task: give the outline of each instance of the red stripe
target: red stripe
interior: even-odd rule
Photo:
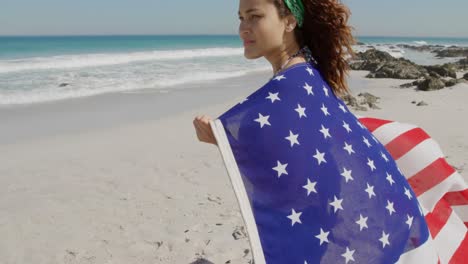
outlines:
[[[386,124],[388,123],[392,123],[393,121],[386,120],[374,118],[360,118],[359,120],[363,125],[367,127],[368,130],[372,132],[374,131],[381,126]]]
[[[444,199],[451,205],[467,205],[468,203],[468,189],[466,189],[462,191],[451,192],[447,193],[444,195]]]
[[[446,162],[444,158],[439,158],[422,170],[408,179],[408,181],[413,189],[416,195],[419,196],[428,190],[432,188],[447,178],[456,171]]]
[[[446,223],[448,220],[452,212],[452,210],[449,204],[443,199],[441,199],[436,205],[433,211],[425,216],[430,232],[432,237],[435,238]]]
[[[465,236],[462,242],[455,252],[451,259],[450,258],[449,264],[460,264],[467,263],[468,255],[468,233],[465,233]]]
[[[423,141],[431,137],[425,131],[420,128],[414,128],[400,135],[385,145],[385,147],[396,161],[398,159],[401,157],[413,148]]]

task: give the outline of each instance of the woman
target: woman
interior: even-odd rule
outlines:
[[[256,59],[264,57],[271,63],[274,75],[280,71],[299,63],[305,62],[305,53],[296,54],[305,45],[312,51],[322,74],[331,85],[334,92],[340,96],[348,92],[345,74],[349,68],[345,58],[346,55],[354,56],[351,46],[356,42],[351,33],[352,28],[346,24],[349,14],[348,9],[337,1],[303,1],[305,12],[301,21],[297,21],[294,15],[283,0],[241,0],[239,7],[239,34],[244,44],[244,56],[248,59]],[[209,125],[211,118],[205,115],[199,115],[194,120],[194,124],[199,141],[216,144],[213,134]]]
[[[247,101],[238,104],[213,121],[207,116],[196,116],[194,123],[199,140],[219,146],[238,198],[249,235],[256,263],[394,263],[398,261],[409,263],[422,256],[407,253],[429,243],[429,232],[415,195],[384,146],[369,132],[347,108],[339,96],[348,93],[345,75],[348,68],[346,56],[353,56],[351,45],[355,42],[347,22],[350,11],[336,0],[240,0],[239,11],[240,26],[239,33],[244,42],[245,57],[249,59],[264,57],[272,64],[273,77],[262,87],[247,97]]]

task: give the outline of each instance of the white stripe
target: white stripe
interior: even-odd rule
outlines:
[[[406,264],[423,263],[425,264],[438,263],[438,257],[437,252],[434,247],[434,244],[430,235],[427,241],[422,245],[421,245],[417,248],[407,252],[401,255],[399,259],[396,263],[399,264]]]
[[[446,223],[435,238],[434,240],[434,244],[437,248],[441,263],[449,263],[449,261],[458,248],[465,236],[467,231],[466,227],[456,214],[452,213]]]
[[[264,255],[259,236],[257,227],[248,196],[241,175],[225,132],[222,122],[218,119],[214,121],[210,121],[210,124],[222,157],[223,159],[240,207],[241,214],[242,214],[249,238],[255,263],[266,264]]]
[[[396,122],[392,122],[381,126],[372,132],[377,139],[384,145],[388,144],[390,142],[402,134],[412,129],[417,128],[417,126],[409,124],[407,124]]]
[[[458,206],[452,206],[452,208],[454,211],[463,222],[468,222],[468,205],[460,205]]]
[[[445,157],[441,151],[439,146],[436,141],[431,138],[429,138],[420,143],[397,160],[398,167],[400,168],[407,179],[416,174],[425,168],[436,160]]]
[[[422,204],[432,212],[432,211],[439,200],[448,192],[461,191],[467,189],[468,187],[461,175],[455,171],[454,173],[440,183],[419,196],[418,199],[421,204]]]

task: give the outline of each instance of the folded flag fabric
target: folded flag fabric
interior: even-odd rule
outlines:
[[[468,257],[468,235],[467,231],[468,221],[468,187],[462,176],[445,160],[445,156],[437,142],[428,135],[422,128],[409,124],[369,117],[359,117],[360,122],[366,126],[385,146],[395,160],[416,194],[418,199],[425,211],[425,217],[441,263],[467,263]]]
[[[425,184],[417,169],[424,161],[406,159],[406,155],[386,132],[378,133],[386,124],[377,119],[359,118],[352,114],[340,98],[336,97],[313,63],[299,63],[278,74],[263,86],[213,121],[211,125],[237,197],[249,236],[255,263],[415,263],[444,263],[445,259],[456,258],[466,233],[466,225],[456,225],[453,230],[448,228],[455,213],[450,214],[445,206],[456,205],[463,193],[463,182],[437,189],[453,194],[450,203],[445,195],[426,197],[429,189],[436,187]],[[455,230],[457,239],[451,249],[440,256],[437,248],[443,240]],[[442,183],[454,176],[441,177],[437,182]],[[446,226],[440,224],[441,214],[446,218]],[[420,205],[419,200],[430,201],[426,207]],[[431,214],[439,209],[444,211],[431,218]],[[437,221],[438,230],[428,224]],[[434,231],[439,234],[433,241]],[[411,147],[405,145],[409,155]],[[408,181],[404,175],[412,175]],[[418,187],[412,187],[414,181]]]

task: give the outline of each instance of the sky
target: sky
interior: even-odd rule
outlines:
[[[179,34],[237,34],[238,24],[238,1],[225,0],[80,0],[0,0],[0,35],[74,35]],[[467,16],[468,0],[342,0],[350,9],[352,13],[349,24],[354,27],[353,33],[358,36],[464,37],[468,37],[468,20]]]

